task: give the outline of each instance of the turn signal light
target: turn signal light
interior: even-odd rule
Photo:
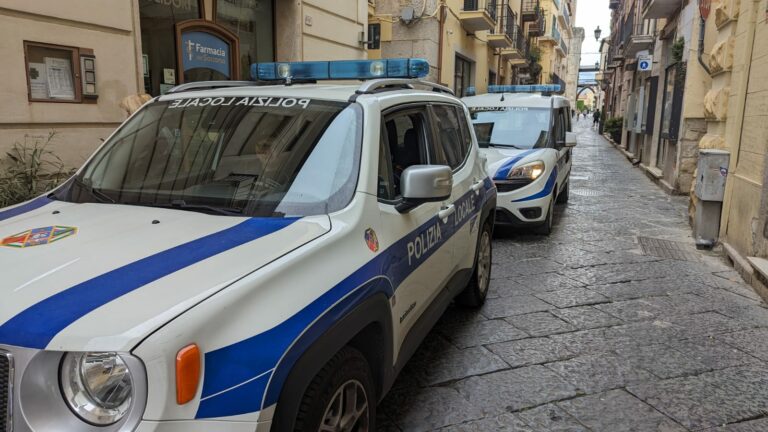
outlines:
[[[177,404],[183,405],[193,400],[197,392],[200,378],[201,368],[201,357],[199,347],[195,344],[191,344],[181,349],[176,356],[176,382]]]

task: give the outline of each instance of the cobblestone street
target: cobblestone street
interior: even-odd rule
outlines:
[[[450,309],[414,356],[379,409],[380,430],[389,431],[680,431],[691,430],[747,432],[768,430],[768,311],[757,295],[715,254],[695,251],[687,219],[687,198],[667,196],[590,127],[592,119],[578,121],[579,144],[575,149],[569,204],[558,208],[554,232],[550,238],[511,232],[498,234],[494,244],[494,266],[489,300],[479,312]]]

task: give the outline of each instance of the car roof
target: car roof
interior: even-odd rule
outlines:
[[[569,106],[568,100],[564,97],[555,95],[549,96],[538,93],[503,93],[503,102],[502,99],[502,93],[491,93],[481,95],[465,97],[461,100],[469,107],[501,106],[518,107],[549,108],[554,103],[554,107],[560,107]]]

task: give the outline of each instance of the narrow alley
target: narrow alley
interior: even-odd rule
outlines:
[[[766,431],[768,426],[765,409],[768,404],[768,310],[751,288],[716,254],[695,250],[687,220],[687,197],[669,197],[591,128],[591,119],[577,121],[578,143],[575,152],[569,203],[558,208],[554,232],[549,238],[502,232],[495,237],[491,290],[487,303],[479,313],[450,308],[406,368],[379,410],[379,430],[394,431],[686,431]]]

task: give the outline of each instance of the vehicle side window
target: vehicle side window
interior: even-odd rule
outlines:
[[[429,164],[426,152],[427,126],[427,118],[424,112],[420,110],[409,110],[390,115],[384,118],[381,142],[379,170],[379,198],[385,200],[393,200],[401,195],[400,178],[404,170],[412,165]]]
[[[456,107],[451,105],[434,105],[433,108],[435,116],[437,139],[433,149],[436,164],[447,165],[454,169],[458,168],[463,162],[468,153],[468,147],[463,134],[461,125]]]
[[[555,148],[559,148],[563,145],[557,143],[563,143],[565,139],[566,126],[566,122],[562,107],[555,110],[554,133]]]

